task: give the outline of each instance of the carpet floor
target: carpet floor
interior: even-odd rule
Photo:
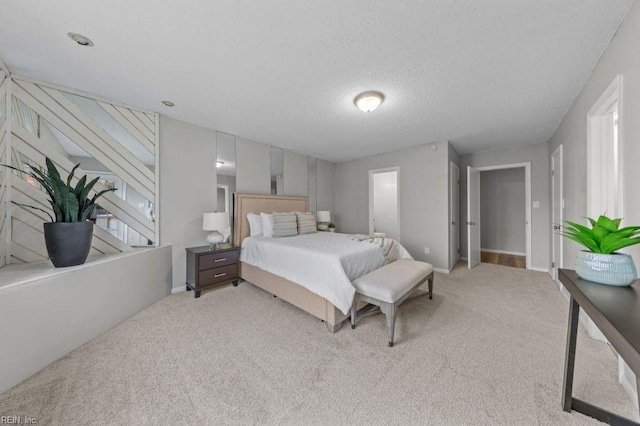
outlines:
[[[483,263],[471,271],[458,267],[451,275],[436,274],[434,299],[420,298],[404,303],[398,313],[394,348],[387,348],[385,318],[380,314],[362,319],[354,331],[347,325],[334,335],[318,320],[248,283],[208,291],[196,300],[190,292],[171,295],[71,353],[0,396],[0,415],[31,416],[41,425],[286,424],[560,424],[601,424],[578,413],[564,413],[560,406],[568,304],[547,274]],[[632,400],[617,382],[617,360],[607,345],[589,338],[583,330],[579,331],[574,396],[637,420]]]

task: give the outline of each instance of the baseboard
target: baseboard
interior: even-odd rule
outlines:
[[[549,269],[548,268],[532,267],[529,269],[534,271],[541,272],[549,273]]]
[[[172,288],[171,293],[174,294],[180,292],[186,291],[186,284],[185,286],[177,287]]]
[[[440,268],[434,268],[434,271],[440,273],[445,274],[449,274],[450,272],[449,270]]]
[[[468,261],[468,258],[464,257],[460,257],[460,260],[467,261]]]
[[[526,253],[522,252],[507,251],[501,250],[489,249],[485,248],[481,248],[481,252],[495,253],[500,254],[513,255],[522,256],[526,256]]]

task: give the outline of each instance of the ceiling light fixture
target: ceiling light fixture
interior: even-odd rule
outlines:
[[[375,91],[368,91],[360,94],[356,96],[354,100],[354,104],[363,112],[371,112],[378,108],[380,104],[384,101],[384,96],[382,93]]]
[[[176,105],[172,102],[167,100],[163,100],[165,101],[162,101],[162,105],[163,104],[168,107],[172,107]]]
[[[70,32],[66,34],[73,40],[77,43],[82,46],[89,47],[93,47],[94,43],[88,38],[80,34]]]
[[[219,161],[218,159],[217,164],[217,166],[218,168],[222,166],[223,164],[224,166],[224,162],[223,161]]]

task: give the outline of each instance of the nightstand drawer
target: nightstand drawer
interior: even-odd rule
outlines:
[[[238,266],[236,262],[234,264],[218,268],[209,269],[204,271],[199,271],[199,277],[198,283],[199,287],[202,287],[235,279],[237,279],[238,271]]]
[[[208,254],[200,255],[199,260],[199,270],[201,271],[212,268],[216,268],[227,265],[237,263],[238,259],[238,253],[237,249],[232,251],[229,251],[213,253]]]

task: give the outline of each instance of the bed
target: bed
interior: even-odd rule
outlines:
[[[342,234],[321,233],[282,238],[250,237],[250,232],[247,213],[297,212],[308,212],[308,198],[271,195],[235,194],[234,203],[234,243],[243,247],[240,264],[240,277],[326,322],[329,331],[333,333],[337,331],[347,317],[355,289],[351,284],[353,280],[387,263],[385,256],[380,248],[373,244],[349,241],[349,236]],[[411,258],[411,256],[399,245],[398,258]],[[340,253],[340,259],[332,253]]]

